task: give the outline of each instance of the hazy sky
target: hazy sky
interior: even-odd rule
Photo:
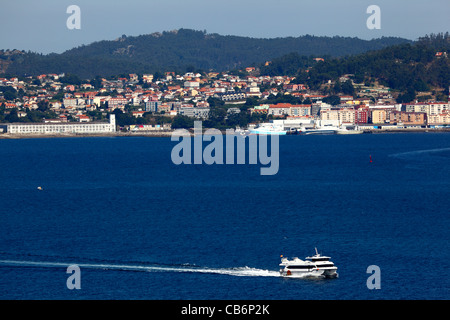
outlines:
[[[28,50],[45,53],[54,52],[59,53],[74,47],[96,41],[116,39],[123,34],[134,36],[183,28],[205,30],[210,33],[268,38],[305,35],[348,36],[369,39],[385,36],[397,36],[414,40],[426,34],[450,31],[450,0],[272,0],[129,0],[125,1],[107,0],[1,0],[0,23],[0,49],[13,49]],[[369,30],[365,24],[370,15],[366,11],[369,5],[378,5],[381,10],[381,30]],[[81,10],[81,30],[69,30],[65,24],[70,15],[66,11],[70,5],[78,5]]]

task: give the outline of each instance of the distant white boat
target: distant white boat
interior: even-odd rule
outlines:
[[[251,135],[252,134],[256,134],[275,135],[286,135],[287,132],[282,125],[275,124],[271,123],[261,123],[256,127],[250,130]]]
[[[336,132],[338,134],[360,134],[364,133],[364,132],[356,127],[352,129],[350,129],[347,127],[343,128],[339,128]]]
[[[309,135],[310,134],[335,134],[339,128],[331,125],[326,125],[315,128],[307,129],[302,129],[301,132],[302,133]]]
[[[40,186],[38,186],[37,188],[38,190],[42,190],[44,189]]]
[[[239,128],[236,128],[234,132],[235,136],[236,135],[246,136],[250,134],[250,130],[243,129]]]

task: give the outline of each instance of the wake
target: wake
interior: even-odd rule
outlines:
[[[435,155],[438,153],[450,152],[450,148],[437,148],[439,149],[435,149],[419,150],[406,152],[391,154],[390,157],[398,158],[400,159],[407,160],[412,158],[416,158],[418,156],[431,155]]]
[[[196,267],[180,265],[178,266],[163,266],[141,265],[115,264],[110,264],[74,263],[49,262],[37,261],[2,260],[1,260],[0,261],[0,265],[23,267],[35,267],[58,268],[62,267],[66,268],[71,265],[76,265],[81,268],[85,268],[101,270],[137,271],[146,272],[169,272],[192,273],[220,274],[224,275],[235,276],[262,277],[279,277],[280,275],[278,271],[260,269],[247,267],[225,268],[218,268]]]

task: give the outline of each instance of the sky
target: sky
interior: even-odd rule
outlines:
[[[1,0],[0,11],[0,49],[15,49],[45,53],[60,53],[77,46],[89,44],[96,41],[116,39],[122,35],[135,36],[184,28],[199,30],[226,35],[248,36],[258,38],[269,38],[306,35],[325,36],[345,36],[371,39],[386,36],[394,36],[414,40],[427,34],[450,31],[450,0],[277,0],[122,0]],[[377,5],[380,9],[380,29],[369,29],[366,22],[374,12],[367,13],[367,8],[371,5]],[[80,9],[80,29],[68,29],[67,20],[73,18],[72,11],[67,14],[67,8],[72,5],[77,5]]]

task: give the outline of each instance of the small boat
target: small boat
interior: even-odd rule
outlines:
[[[234,132],[235,135],[248,136],[250,133],[250,131],[245,129],[237,128],[236,128]]]
[[[38,186],[37,189],[41,191],[44,189],[40,186]]]
[[[337,130],[336,131],[337,134],[361,134],[365,132],[361,130],[360,130],[356,127],[352,128],[346,127],[344,128],[340,128]]]
[[[250,133],[253,134],[274,135],[286,135],[287,131],[285,130],[284,129],[282,125],[275,124],[271,123],[262,123],[257,127],[255,128],[250,130]]]
[[[320,126],[315,128],[305,129],[304,128],[301,132],[304,134],[308,135],[315,134],[313,135],[320,134],[334,134],[337,132],[338,128],[334,126],[330,125],[323,125],[325,126]]]
[[[313,256],[304,258],[307,260],[302,260],[296,257],[291,260],[287,259],[282,256],[280,266],[283,267],[280,271],[280,275],[284,277],[317,277],[334,278],[338,277],[337,268],[334,263],[330,261],[330,257],[324,256],[318,253],[317,248],[315,248],[316,254]]]

